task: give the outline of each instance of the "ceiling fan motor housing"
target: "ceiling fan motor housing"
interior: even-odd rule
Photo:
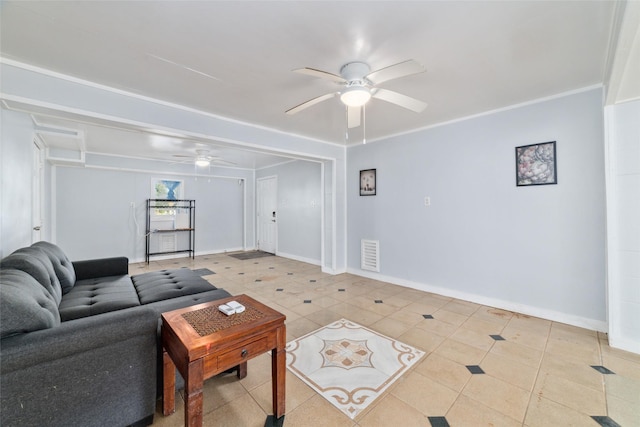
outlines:
[[[366,84],[365,80],[365,76],[370,73],[370,67],[366,63],[360,62],[352,62],[346,64],[341,68],[340,73],[343,78],[349,83],[353,83],[360,82],[360,86]]]

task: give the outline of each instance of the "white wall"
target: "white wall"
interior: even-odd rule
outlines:
[[[55,242],[65,250],[71,259],[86,259],[113,256],[128,256],[132,262],[145,260],[146,200],[151,197],[152,178],[164,178],[184,180],[184,198],[196,200],[196,224],[195,243],[196,255],[243,249],[245,244],[245,217],[251,222],[252,210],[245,216],[245,181],[253,175],[253,171],[233,169],[234,177],[180,175],[159,164],[155,165],[156,171],[144,172],[154,167],[153,163],[115,157],[88,155],[86,167],[74,167],[58,166],[54,167],[54,220]],[[115,162],[119,167],[104,165]],[[247,239],[253,244],[253,233]],[[249,203],[249,208],[253,210],[253,204]]]
[[[278,246],[277,251],[279,255],[319,265],[321,260],[321,223],[322,219],[321,210],[321,165],[316,162],[298,160],[267,168],[256,170],[256,178],[272,176],[277,176],[278,220]]]
[[[0,124],[1,128],[0,151],[0,257],[4,257],[19,248],[31,244],[32,234],[32,178],[31,171],[33,151],[32,152],[34,134],[33,125],[28,115],[2,109]]]
[[[613,346],[640,354],[640,126],[640,100],[606,107],[607,129],[607,210],[609,313],[609,342]]]
[[[380,240],[381,273],[377,276],[397,283],[606,331],[605,244],[605,208],[603,140],[602,90],[595,89],[432,128],[382,141],[352,147],[348,150],[347,185],[348,225],[348,270],[357,274],[368,274],[360,270],[360,239]],[[557,141],[558,185],[515,187],[515,147],[548,141]],[[359,170],[377,168],[377,196],[358,196]],[[424,206],[424,196],[431,197],[431,207]]]

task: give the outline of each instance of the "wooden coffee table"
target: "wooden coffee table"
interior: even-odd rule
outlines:
[[[286,331],[284,315],[253,299],[246,295],[239,295],[164,313],[162,315],[163,371],[164,382],[163,415],[169,415],[175,412],[175,367],[178,369],[185,381],[185,426],[202,426],[203,414],[203,384],[204,380],[239,365],[238,377],[243,378],[246,374],[246,361],[269,350],[272,350],[272,389],[273,413],[276,420],[285,415],[285,408]],[[247,307],[245,312],[227,316],[217,310],[218,305],[234,300]]]

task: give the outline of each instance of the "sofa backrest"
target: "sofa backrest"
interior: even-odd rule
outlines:
[[[76,275],[74,267],[72,263],[62,249],[58,246],[49,242],[41,241],[30,246],[41,249],[48,255],[61,286],[63,295],[70,291],[73,287],[76,281]]]
[[[56,302],[57,307],[60,303],[62,296],[61,286],[49,257],[42,249],[31,247],[25,247],[17,250],[0,261],[0,268],[5,269],[15,269],[23,271],[31,276],[35,279],[49,292]]]
[[[58,310],[58,304],[50,293],[33,277],[24,271],[4,268],[0,272],[0,339],[9,336],[53,327],[60,324],[60,318]]]

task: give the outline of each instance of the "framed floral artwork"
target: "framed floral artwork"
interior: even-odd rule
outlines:
[[[557,183],[556,141],[528,145],[515,148],[516,158],[516,182],[517,186],[545,185]]]
[[[376,195],[376,169],[370,169],[366,170],[360,170],[360,196],[372,196]]]

